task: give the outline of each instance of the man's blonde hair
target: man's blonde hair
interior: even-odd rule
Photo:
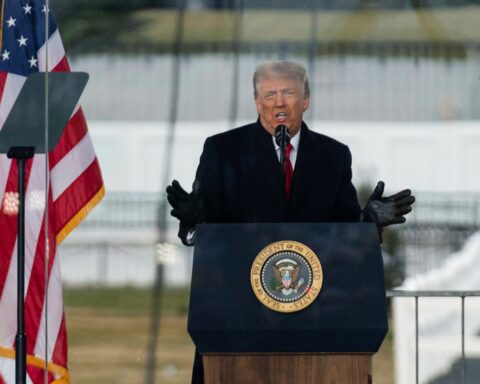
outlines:
[[[305,97],[310,97],[310,90],[307,73],[305,68],[303,65],[296,62],[288,61],[269,61],[261,64],[257,66],[253,76],[253,81],[254,93],[255,99],[258,95],[257,86],[260,81],[270,78],[273,76],[278,76],[296,80],[303,84]]]

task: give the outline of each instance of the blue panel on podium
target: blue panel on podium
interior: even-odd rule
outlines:
[[[206,224],[198,226],[195,246],[188,329],[200,353],[277,352],[367,352],[372,353],[378,350],[387,332],[386,302],[382,259],[376,227],[372,224],[356,223],[317,224],[287,223],[263,224]],[[250,283],[251,266],[259,253],[267,245],[284,240],[299,242],[310,248],[319,258],[323,271],[323,285],[317,298],[307,307],[298,312],[286,313],[277,312],[263,305],[256,297]]]

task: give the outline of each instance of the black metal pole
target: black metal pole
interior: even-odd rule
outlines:
[[[18,172],[18,182],[19,204],[18,218],[17,267],[17,324],[16,347],[16,384],[22,384],[26,383],[26,339],[24,313],[24,285],[25,253],[25,240],[24,236],[25,232],[25,204],[24,197],[25,169],[26,159],[17,158]]]
[[[169,125],[167,135],[167,140],[163,163],[164,167],[164,172],[162,186],[163,190],[170,180],[170,174],[173,148],[178,111],[181,55],[182,49],[185,11],[188,0],[178,0],[177,5],[177,18],[173,51],[171,91],[171,102],[169,114]],[[163,261],[157,259],[154,283],[152,289],[152,299],[149,338],[147,348],[147,359],[145,377],[145,384],[155,383],[156,379],[156,366],[157,344],[159,335],[160,321],[160,311],[164,278],[164,270]],[[158,223],[159,235],[158,242],[161,244],[166,242],[168,226],[167,219],[167,212],[168,204],[165,196],[161,199],[158,211]]]
[[[232,45],[233,61],[232,80],[230,113],[229,117],[230,123],[230,128],[234,129],[238,114],[238,106],[239,84],[240,51],[240,43],[242,31],[243,0],[236,0],[235,3],[235,9],[234,7],[235,16],[234,33]]]
[[[317,1],[312,0],[311,5],[310,31],[310,38],[308,54],[309,72],[309,83],[312,92],[315,88],[315,62],[316,58],[317,36]],[[314,109],[315,105],[311,101],[308,114],[313,126],[314,116]]]
[[[17,180],[18,184],[19,204],[17,219],[18,224],[17,253],[17,332],[15,342],[15,351],[16,349],[15,360],[16,373],[15,380],[16,384],[26,384],[26,342],[27,338],[25,332],[24,303],[25,279],[25,177],[26,163],[27,159],[32,158],[34,153],[34,147],[13,147],[8,151],[7,158],[16,159],[18,169]]]

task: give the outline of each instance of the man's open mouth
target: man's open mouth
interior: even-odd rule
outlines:
[[[276,119],[278,122],[282,122],[286,121],[287,117],[287,114],[284,112],[280,112],[275,115]]]

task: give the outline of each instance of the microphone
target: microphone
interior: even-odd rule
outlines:
[[[290,134],[287,127],[286,126],[282,124],[283,125],[278,125],[275,130],[275,141],[280,148],[284,151],[289,143],[290,143]]]

